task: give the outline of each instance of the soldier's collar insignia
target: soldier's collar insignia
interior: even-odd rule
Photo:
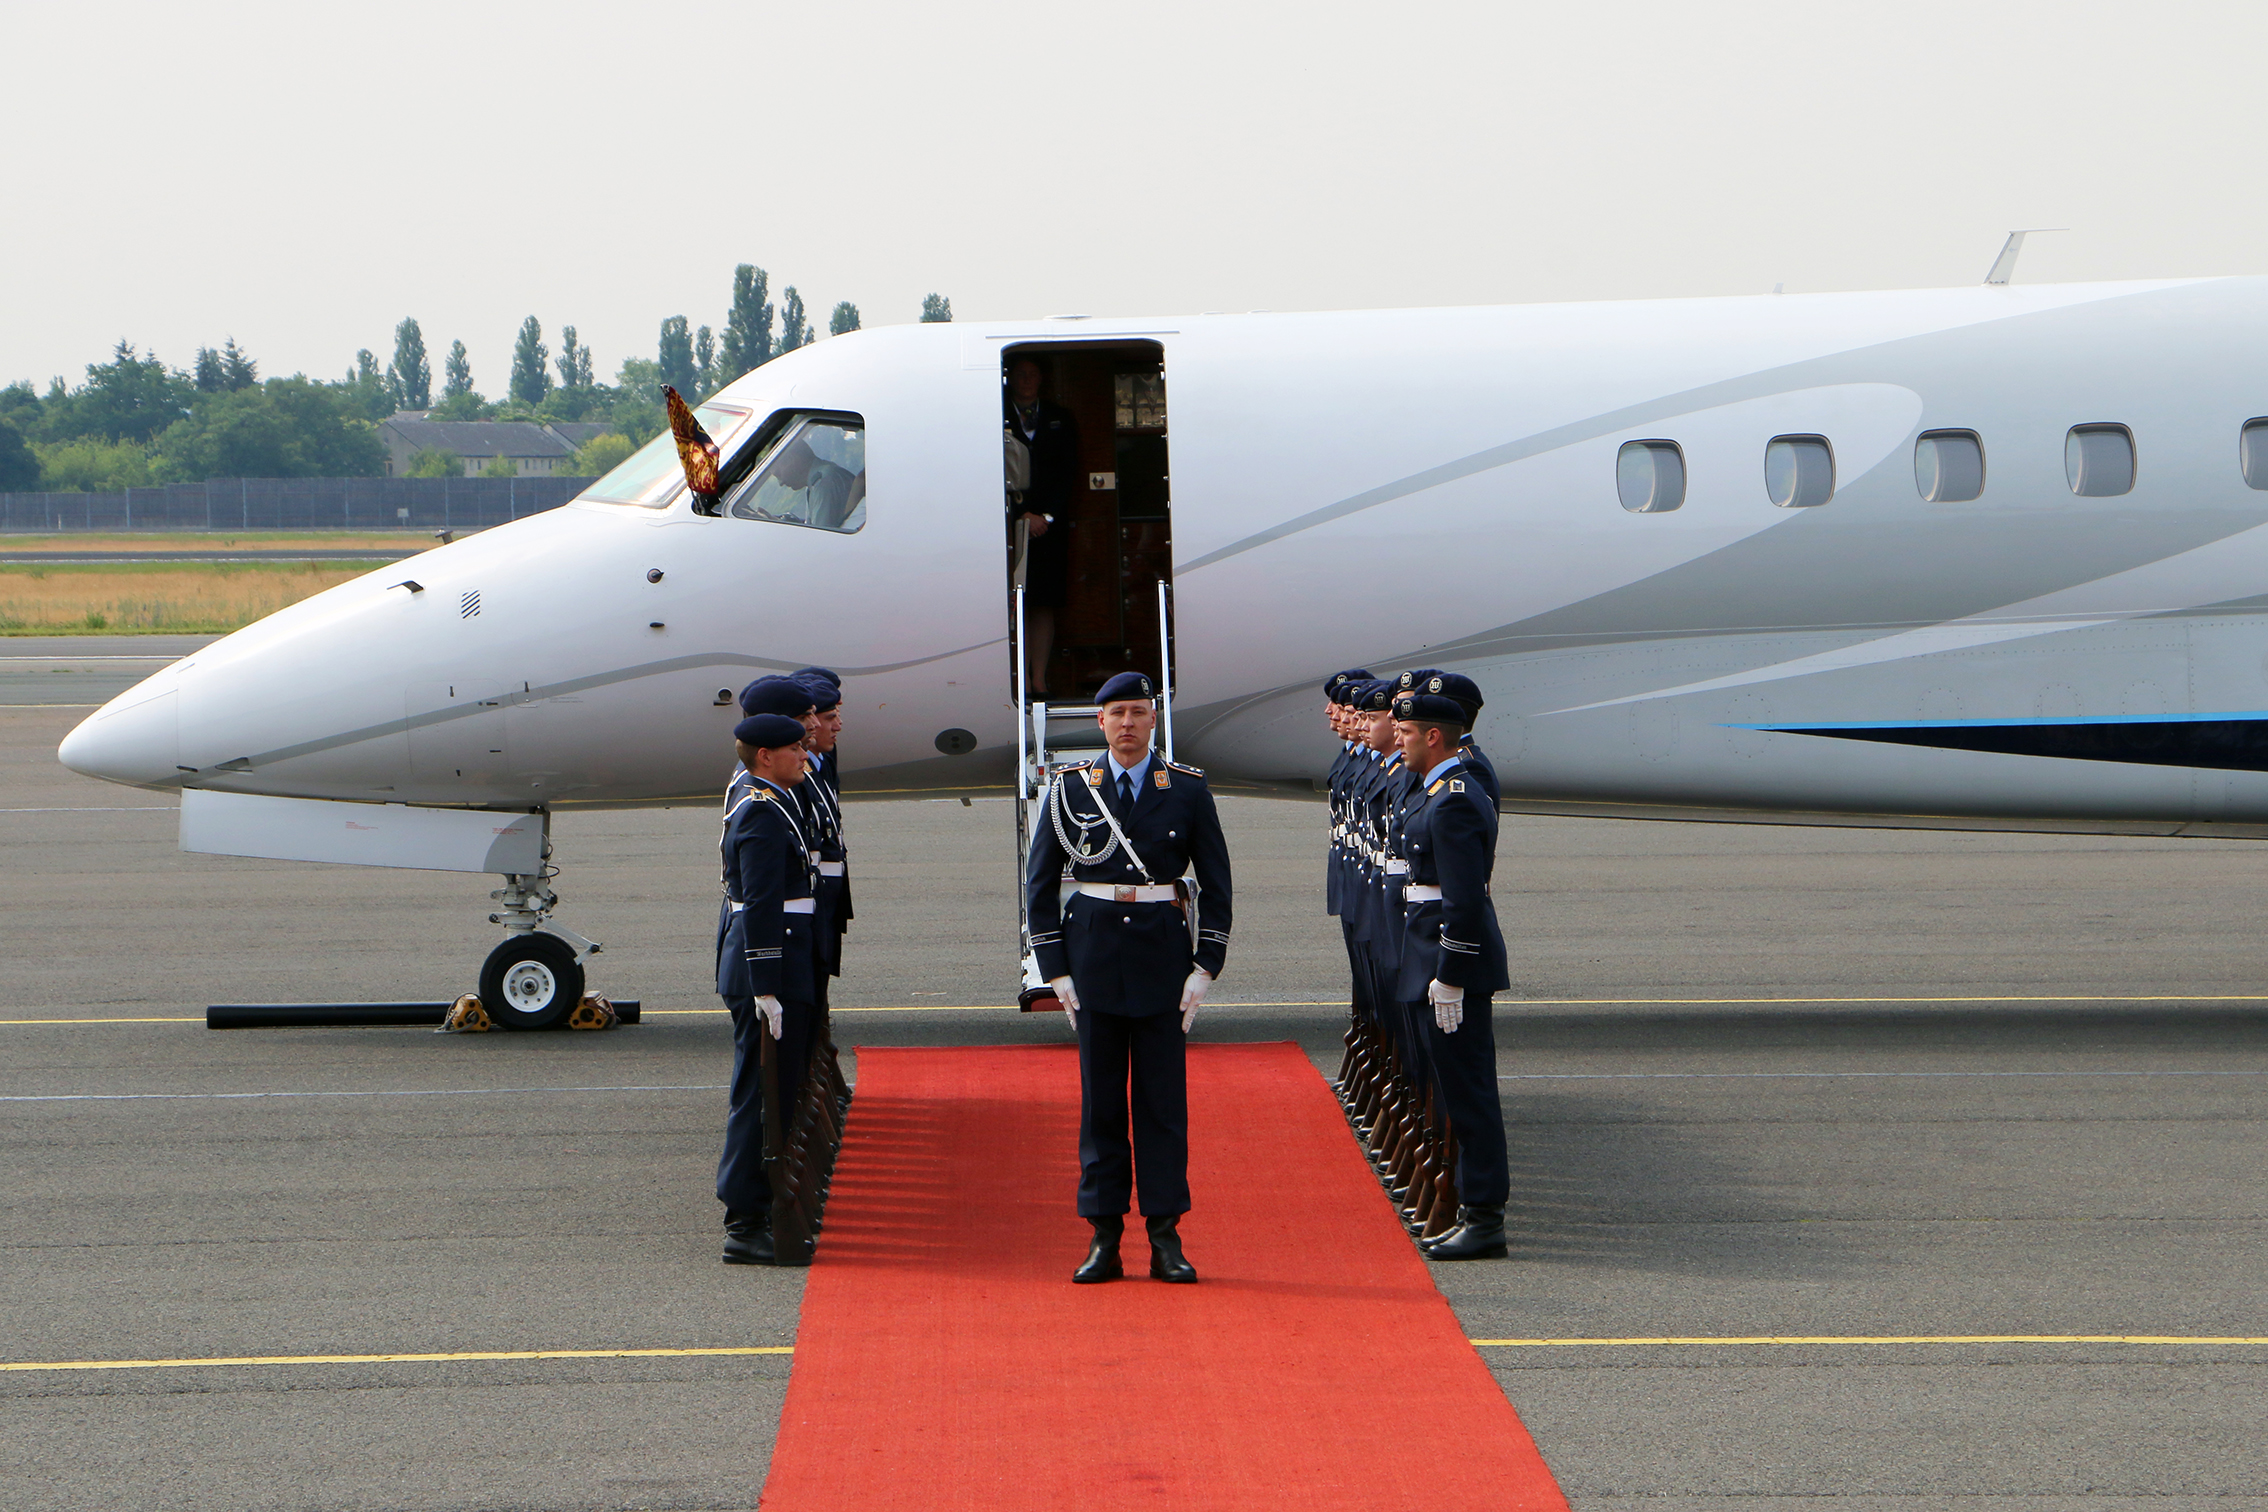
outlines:
[[[1154,785],[1160,789],[1166,789],[1169,785],[1169,778],[1166,770],[1162,765],[1153,771],[1153,777]]]
[[[1439,793],[1446,783],[1448,779],[1442,779],[1436,781],[1427,788],[1427,792],[1429,796]]]
[[[1102,780],[1102,774],[1098,766],[1090,765],[1082,769],[1087,784],[1091,787],[1100,787]]]

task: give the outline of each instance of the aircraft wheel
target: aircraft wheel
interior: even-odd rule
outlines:
[[[586,975],[572,948],[556,936],[533,931],[512,936],[494,949],[486,959],[480,977],[480,997],[488,1015],[501,1029],[547,1029],[563,1020],[582,998]]]

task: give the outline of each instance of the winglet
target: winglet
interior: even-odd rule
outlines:
[[[2032,228],[2012,231],[1984,281],[1987,285],[2004,286],[2010,284],[2016,263],[2027,235],[2066,230],[2070,228]]]

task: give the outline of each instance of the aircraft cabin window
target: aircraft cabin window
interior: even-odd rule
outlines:
[[[2098,497],[2122,495],[2133,489],[2136,473],[2135,445],[2129,428],[2115,424],[2091,424],[2072,427],[2066,438],[2066,470],[2070,489],[2079,496]]]
[[[1681,448],[1674,441],[1644,440],[1624,443],[1616,456],[1616,483],[1621,506],[1632,513],[1672,512],[1685,502],[1686,474]]]
[[[1826,504],[1835,492],[1834,461],[1830,443],[1822,436],[1783,436],[1772,439],[1767,446],[1765,469],[1768,496],[1774,505],[1785,508],[1807,508]]]
[[[1925,432],[1917,439],[1914,459],[1916,487],[1921,497],[1927,502],[1963,502],[1980,498],[1985,482],[1985,460],[1980,438],[1970,430],[1941,430]]]
[[[671,502],[684,487],[684,474],[670,432],[666,429],[583,492],[586,499],[659,508]],[[745,407],[708,403],[695,409],[696,419],[726,455],[730,455],[732,443],[752,413]]]
[[[2248,487],[2257,490],[2268,490],[2268,418],[2258,418],[2246,421],[2240,432],[2240,459],[2243,477]]]
[[[792,419],[774,439],[747,479],[726,499],[722,512],[732,518],[792,524],[844,533],[857,533],[866,521],[866,472],[861,419],[839,415],[808,415]]]

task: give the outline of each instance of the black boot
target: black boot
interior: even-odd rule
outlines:
[[[1184,1255],[1177,1229],[1178,1215],[1147,1216],[1146,1221],[1151,1248],[1150,1275],[1152,1279],[1179,1284],[1189,1284],[1197,1281],[1197,1274]]]
[[[1086,1259],[1074,1273],[1073,1280],[1076,1284],[1093,1284],[1121,1278],[1123,1271],[1119,1252],[1124,1225],[1122,1216],[1089,1218],[1094,1230],[1094,1237]]]
[[[1430,1243],[1420,1246],[1428,1260],[1457,1261],[1507,1257],[1508,1251],[1502,1205],[1470,1205],[1459,1207],[1457,1226]]]
[[[724,1263],[746,1265],[752,1264],[773,1265],[776,1258],[768,1208],[754,1211],[728,1210],[725,1223],[726,1235],[722,1258]]]

